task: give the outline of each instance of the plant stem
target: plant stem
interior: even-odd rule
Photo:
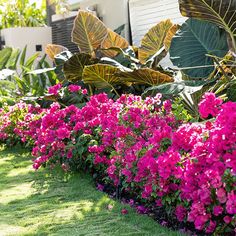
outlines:
[[[114,87],[112,85],[113,90],[118,97],[120,97],[120,96]]]
[[[90,96],[94,95],[93,94],[92,86],[90,84],[89,86]]]
[[[227,80],[227,82],[231,81],[231,79],[226,73],[223,68],[220,64],[220,63],[217,58],[213,57],[213,59],[219,67],[222,73]]]

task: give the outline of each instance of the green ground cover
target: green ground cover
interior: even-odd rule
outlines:
[[[11,235],[79,235],[94,236],[99,235],[103,236],[128,235],[164,235],[169,236],[180,235],[180,233],[171,232],[161,227],[149,217],[136,214],[134,210],[110,199],[104,193],[97,191],[91,178],[84,174],[74,174],[69,176],[64,174],[53,171],[53,173],[46,169],[42,169],[36,172],[32,169],[31,162],[31,155],[26,151],[18,147],[10,150],[2,148],[0,150],[0,236]],[[129,212],[127,215],[122,215],[120,212],[125,206]],[[107,208],[108,204],[113,206],[112,211]]]

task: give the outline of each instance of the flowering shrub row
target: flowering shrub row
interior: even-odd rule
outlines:
[[[123,95],[116,101],[109,99],[106,94],[93,95],[82,109],[72,105],[62,109],[59,104],[55,103],[48,109],[44,110],[37,108],[33,108],[22,103],[10,108],[8,112],[1,112],[1,140],[8,140],[8,134],[14,134],[24,141],[30,140],[34,143],[33,154],[35,156],[34,165],[35,170],[44,164],[52,167],[59,163],[64,170],[76,168],[83,168],[87,170],[94,171],[104,180],[115,186],[121,186],[124,191],[131,193],[145,203],[154,203],[159,207],[163,207],[174,213],[179,221],[193,222],[196,229],[203,230],[207,233],[214,233],[222,235],[235,230],[236,218],[236,103],[228,102],[224,104],[211,93],[207,93],[199,105],[199,111],[203,118],[214,117],[216,118],[204,123],[182,124],[176,120],[172,112],[170,101],[161,102],[161,95],[143,100],[139,96]],[[16,108],[22,112],[21,107],[28,107],[22,121],[11,123],[11,129],[7,129],[6,117],[11,118],[12,111]],[[79,92],[80,88],[71,87],[71,93]]]

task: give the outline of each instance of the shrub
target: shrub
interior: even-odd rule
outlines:
[[[178,221],[193,222],[196,229],[215,234],[223,235],[229,232],[234,232],[236,221],[235,217],[236,211],[236,103],[230,102],[224,103],[213,94],[206,94],[199,105],[200,113],[205,118],[211,115],[212,120],[200,123],[182,123],[173,115],[170,101],[161,102],[161,95],[143,100],[140,96],[128,95],[123,95],[116,101],[109,99],[106,94],[93,95],[84,107],[80,108],[72,105],[62,109],[58,103],[53,103],[49,109],[42,111],[35,108],[25,109],[22,103],[8,109],[13,112],[16,106],[23,108],[20,112],[37,111],[37,115],[33,115],[29,123],[24,117],[23,134],[35,142],[33,154],[36,158],[34,162],[34,169],[47,165],[52,167],[58,164],[66,171],[81,168],[97,174],[99,181],[104,181],[127,192],[147,205],[155,203],[157,207],[164,207],[168,213],[175,214]],[[12,122],[9,129],[3,129],[7,135],[15,132],[22,138],[21,133],[16,130],[14,126],[19,127],[19,122]],[[78,92],[76,87],[70,86],[71,92]],[[31,121],[37,116],[37,125]],[[12,135],[4,137],[6,141]],[[4,119],[1,124],[8,124]]]

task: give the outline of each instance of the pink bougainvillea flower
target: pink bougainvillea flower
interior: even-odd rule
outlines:
[[[208,92],[210,93],[205,93],[204,97],[203,95],[203,99],[199,104],[199,112],[202,117],[202,118],[206,118],[210,115],[212,115],[214,117],[218,114],[220,110],[220,105],[224,102],[221,99],[216,97],[214,93],[212,93]]]
[[[71,85],[68,86],[68,88],[69,92],[74,93],[72,92],[77,92],[81,90],[81,86],[71,84]]]
[[[58,95],[58,91],[62,88],[62,84],[59,83],[55,85],[48,88],[48,92],[51,94],[56,95]]]

